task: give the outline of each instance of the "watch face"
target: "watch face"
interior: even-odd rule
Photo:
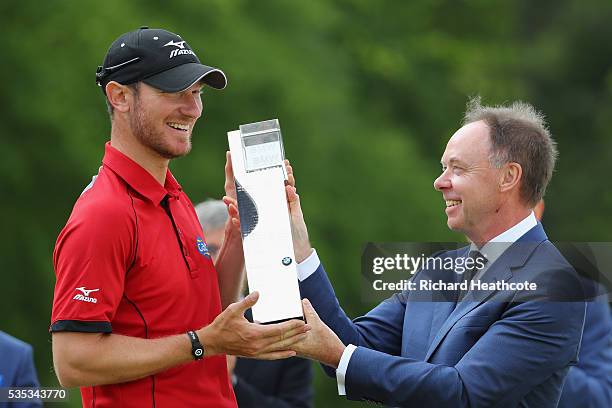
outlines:
[[[201,357],[203,354],[203,350],[202,348],[198,348],[194,350],[194,353],[196,357]]]

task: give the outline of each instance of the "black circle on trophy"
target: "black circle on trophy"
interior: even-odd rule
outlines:
[[[286,257],[282,259],[282,264],[286,266],[290,265],[292,263],[292,259],[290,257]]]

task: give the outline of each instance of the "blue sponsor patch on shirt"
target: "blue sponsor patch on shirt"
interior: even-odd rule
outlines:
[[[203,239],[201,237],[197,237],[196,242],[198,252],[203,255],[210,258],[210,254],[207,246]]]

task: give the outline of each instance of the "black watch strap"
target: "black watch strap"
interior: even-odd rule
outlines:
[[[199,360],[203,358],[204,356],[204,348],[202,344],[201,344],[197,335],[194,331],[188,331],[187,334],[191,342],[192,348],[191,352],[195,360]]]

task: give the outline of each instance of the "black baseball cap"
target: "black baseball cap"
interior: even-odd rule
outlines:
[[[178,92],[186,89],[201,80],[206,84],[217,89],[223,89],[228,84],[225,74],[219,69],[201,64],[199,59],[186,42],[178,35],[162,29],[151,29],[147,27],[141,27],[140,29],[123,34],[112,43],[106,55],[102,66],[97,67],[96,82],[105,94],[105,86],[112,80],[125,85],[140,81],[166,92]]]

